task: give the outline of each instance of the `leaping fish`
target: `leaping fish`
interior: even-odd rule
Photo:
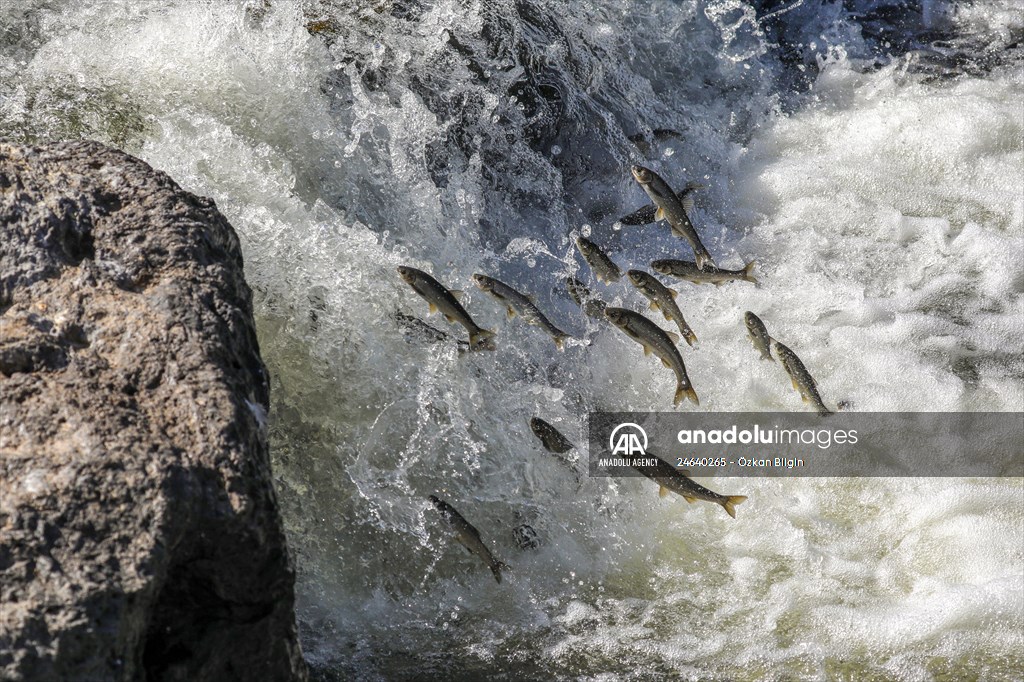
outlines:
[[[470,350],[496,350],[493,340],[494,332],[480,327],[476,324],[457,299],[461,292],[450,291],[427,273],[409,266],[399,266],[397,269],[402,278],[421,296],[429,303],[429,313],[440,311],[450,323],[458,323],[463,325],[469,333]]]
[[[799,391],[804,402],[811,402],[815,407],[819,415],[825,416],[833,413],[825,406],[817,388],[816,382],[797,355],[785,345],[773,339],[772,347],[791,379],[793,388]]]
[[[684,397],[699,405],[699,399],[689,380],[682,358],[674,342],[680,337],[671,332],[667,332],[646,317],[627,309],[608,307],[605,312],[606,318],[630,337],[642,345],[645,355],[655,353],[666,367],[673,370],[677,379],[677,386],[672,405],[678,405]]]
[[[563,350],[565,340],[572,337],[568,334],[562,331],[552,324],[531,299],[508,285],[494,278],[479,273],[473,275],[474,282],[481,290],[491,295],[506,306],[508,317],[513,318],[518,314],[529,324],[540,328],[552,337],[558,349]]]
[[[618,222],[624,225],[644,225],[656,222],[657,205],[652,204],[648,204],[619,219]],[[694,202],[693,195],[698,189],[702,189],[706,186],[698,183],[688,183],[685,188],[676,194],[678,200],[687,216],[691,215],[694,208]]]
[[[714,492],[695,482],[687,476],[689,472],[675,468],[660,458],[648,452],[645,457],[636,459],[640,461],[653,459],[658,462],[654,465],[648,465],[630,464],[639,472],[659,484],[659,494],[662,498],[667,495],[669,491],[677,493],[690,503],[700,500],[707,501],[721,505],[731,517],[736,518],[735,506],[746,500],[747,496],[735,495],[722,495]]]
[[[565,279],[566,286],[573,300],[588,316],[599,319],[604,320],[604,311],[607,306],[605,302],[595,296],[588,287],[575,277],[569,276]]]
[[[751,273],[757,262],[753,260],[740,270],[729,270],[721,269],[713,265],[705,265],[703,269],[699,268],[694,262],[674,259],[660,259],[651,262],[650,267],[661,274],[668,275],[697,284],[711,283],[717,286],[723,283],[735,280],[747,281],[757,285],[758,281]]]
[[[762,320],[753,312],[747,311],[744,316],[745,323],[748,331],[748,335],[756,350],[761,353],[761,359],[774,361],[771,351],[770,346],[772,340]]]
[[[650,274],[644,271],[632,269],[627,274],[633,285],[650,300],[650,307],[656,310],[660,309],[665,318],[676,323],[683,337],[691,347],[696,343],[697,338],[687,323],[675,300],[678,292],[667,287]]]
[[[680,198],[658,174],[644,166],[632,165],[631,171],[634,178],[648,195],[656,207],[655,220],[668,220],[674,234],[686,239],[692,247],[698,269],[703,270],[706,265],[715,266],[713,258],[704,246],[688,217]]]
[[[584,237],[579,237],[576,241],[577,248],[593,271],[597,279],[607,284],[619,281],[621,277],[621,269],[595,243]]]
[[[444,520],[455,532],[455,540],[464,546],[471,554],[475,554],[488,565],[498,583],[502,582],[501,569],[509,569],[509,566],[498,560],[493,556],[482,540],[479,531],[471,524],[456,510],[450,504],[431,494],[428,498],[440,512]]]

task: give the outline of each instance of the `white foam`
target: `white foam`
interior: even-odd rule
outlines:
[[[424,652],[450,652],[461,668],[483,675],[512,661],[544,675],[613,676],[640,669],[691,676],[828,678],[847,665],[851,672],[923,680],[949,662],[1020,660],[1023,495],[1021,480],[738,479],[713,481],[714,489],[750,496],[733,520],[719,506],[659,498],[648,480],[576,480],[533,437],[526,420],[539,414],[581,443],[586,409],[670,409],[673,375],[614,328],[584,317],[560,290],[565,273],[590,277],[567,239],[573,229],[605,243],[622,266],[680,253],[683,244],[659,226],[611,228],[612,220],[646,202],[625,166],[645,154],[626,136],[657,127],[680,133],[649,144],[658,170],[674,180],[704,179],[694,219],[721,266],[738,267],[756,256],[762,285],[676,286],[700,348],[681,350],[704,410],[804,410],[777,363],[759,362],[742,326],[743,311],[752,310],[806,362],[828,404],[849,399],[857,410],[1021,410],[1024,402],[1021,361],[1023,196],[1020,69],[927,84],[897,63],[874,71],[852,58],[865,46],[837,2],[792,8],[824,68],[793,113],[782,113],[771,86],[777,66],[746,6],[735,3],[571,4],[553,22],[566,36],[549,42],[543,61],[560,75],[568,112],[557,155],[534,152],[523,135],[525,104],[494,95],[525,73],[510,54],[485,63],[487,83],[446,47],[446,31],[482,55],[484,11],[455,1],[436,3],[416,22],[361,6],[335,14],[341,28],[331,47],[309,34],[297,6],[275,2],[259,21],[236,3],[69,3],[45,17],[36,49],[3,59],[0,73],[17,75],[0,106],[0,121],[23,115],[41,130],[53,125],[54,108],[31,110],[29,93],[56,81],[123,97],[141,112],[145,126],[125,145],[193,191],[212,196],[241,234],[263,352],[273,374],[271,435],[285,518],[299,568],[300,615],[313,661],[335,661],[355,677],[392,676],[418,669]],[[391,318],[396,309],[426,318],[426,305],[394,272],[398,264],[413,264],[471,295],[467,305],[480,324],[498,330],[498,352],[460,355],[453,344],[408,343]],[[547,336],[505,313],[471,285],[477,271],[498,275],[531,292],[556,324],[593,342],[557,352]],[[440,494],[480,528],[498,556],[513,565],[500,587],[481,563],[451,542],[425,497]],[[1002,33],[1017,21],[1003,3],[987,14],[978,3],[957,18]],[[592,287],[606,302],[640,309],[647,303],[627,284]],[[543,545],[535,552],[519,552],[509,529],[532,524]],[[432,111],[448,101],[464,118],[457,126]],[[498,20],[522,21],[508,6],[493,4]],[[429,322],[464,339],[464,330],[432,317]],[[588,214],[597,203],[607,207],[607,220]],[[453,670],[442,656],[431,671]]]

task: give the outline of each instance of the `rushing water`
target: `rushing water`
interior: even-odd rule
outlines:
[[[813,371],[827,402],[847,401],[853,410],[1024,410],[1024,94],[1022,10],[1016,0],[684,1],[422,0],[248,0],[9,0],[0,6],[0,136],[24,141],[95,137],[135,153],[197,193],[212,196],[241,234],[256,301],[261,346],[273,378],[272,433],[275,474],[299,574],[299,616],[304,649],[318,679],[660,679],[1021,679],[1024,657],[1024,490],[1021,479],[726,479],[711,487],[749,497],[733,521],[718,506],[658,498],[649,481],[585,479],[582,485],[536,443],[526,419],[540,414],[580,443],[590,409],[668,409],[674,385],[671,374],[618,332],[581,315],[559,283],[569,273],[591,280],[571,237],[590,234],[623,266],[679,254],[681,243],[660,226],[620,227],[615,218],[646,202],[626,168],[643,161],[676,183],[703,182],[693,220],[721,266],[736,267],[755,257],[763,286],[677,287],[701,346],[684,354],[704,410],[804,410],[779,368],[759,362],[744,334],[742,311],[755,310]],[[398,264],[415,264],[469,294],[468,307],[481,324],[498,330],[498,352],[459,355],[455,346],[403,334],[395,311],[426,317],[426,305],[394,272]],[[546,336],[504,315],[468,278],[481,270],[532,293],[555,322],[582,340],[559,353]],[[457,506],[511,569],[502,585],[448,537],[425,497],[435,492]],[[593,288],[607,300],[640,309],[644,299],[624,283]],[[511,529],[524,521],[538,530],[540,548],[520,551]]]

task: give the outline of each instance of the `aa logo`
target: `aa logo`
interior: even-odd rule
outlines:
[[[637,456],[645,456],[648,445],[648,437],[643,428],[634,423],[622,423],[612,431],[609,440],[609,446],[612,455]]]

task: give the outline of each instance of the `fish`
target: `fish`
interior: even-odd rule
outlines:
[[[530,298],[504,283],[489,276],[477,273],[473,275],[473,279],[478,288],[492,296],[507,307],[508,318],[513,318],[518,314],[529,324],[540,328],[552,337],[558,349],[563,350],[565,340],[571,338],[571,336],[557,328],[540,310]]]
[[[624,225],[644,225],[656,222],[656,217],[657,207],[653,204],[648,204],[619,219],[618,222]],[[705,188],[707,186],[697,183],[689,183],[684,189],[677,193],[677,197],[687,217],[692,213],[694,206],[693,194],[696,190]]]
[[[674,342],[680,337],[671,332],[667,332],[646,317],[627,309],[608,307],[605,312],[606,318],[613,324],[618,327],[628,336],[641,344],[645,355],[655,353],[666,367],[671,369],[676,373],[677,383],[673,404],[676,407],[684,397],[699,405],[699,399],[688,378],[683,360]]]
[[[434,327],[414,316],[405,314],[396,309],[395,318],[399,326],[409,339],[438,343],[445,342],[455,342],[460,352],[468,350],[469,343],[450,334]]]
[[[650,300],[650,307],[656,310],[660,309],[666,319],[676,323],[682,336],[691,347],[697,342],[697,338],[685,320],[681,311],[675,301],[676,291],[667,287],[654,277],[645,271],[631,269],[627,273],[630,280],[635,287]]]
[[[617,282],[621,279],[621,270],[595,243],[584,237],[578,237],[575,242],[581,254],[593,271],[598,280],[607,284]]]
[[[725,282],[736,280],[746,281],[757,285],[758,281],[751,273],[757,262],[753,260],[740,270],[729,270],[721,269],[713,265],[706,265],[702,270],[694,262],[672,259],[661,259],[650,262],[651,268],[661,274],[668,275],[697,284],[711,283],[717,286]]]
[[[700,240],[699,236],[689,219],[680,198],[658,174],[644,166],[632,165],[631,171],[634,178],[651,199],[657,208],[655,215],[656,220],[668,220],[674,234],[687,240],[692,247],[698,269],[703,270],[706,265],[715,266],[715,262]]]
[[[572,443],[552,425],[539,417],[533,417],[530,421],[530,426],[533,432],[541,441],[545,449],[553,453],[561,454],[569,451],[574,447]]]
[[[793,388],[799,391],[804,402],[811,402],[822,417],[833,413],[824,404],[819,392],[815,381],[797,355],[790,349],[779,341],[772,339],[772,348],[790,377]]]
[[[479,531],[471,524],[456,510],[451,505],[432,494],[429,498],[431,502],[440,512],[444,520],[455,532],[455,539],[471,553],[476,555],[488,565],[498,583],[502,582],[502,569],[509,570],[509,566],[495,558],[482,540]]]
[[[530,421],[530,426],[533,432],[541,441],[544,448],[557,456],[558,460],[572,471],[576,479],[577,487],[582,486],[582,481],[572,461],[562,455],[575,447],[568,439],[551,424],[538,417],[533,417]]]
[[[648,451],[643,458],[634,458],[641,462],[646,459],[653,459],[657,461],[655,465],[643,464],[631,464],[632,467],[647,477],[659,484],[659,496],[664,498],[670,491],[676,493],[691,503],[702,500],[721,505],[732,518],[736,518],[735,506],[745,501],[748,496],[736,495],[723,495],[716,493],[692,480],[688,475],[688,471],[678,469]]]
[[[469,333],[469,345],[471,350],[496,350],[493,339],[495,335],[493,331],[481,328],[473,320],[457,299],[461,292],[448,290],[428,273],[409,266],[399,266],[397,269],[402,278],[421,296],[429,303],[429,313],[440,311],[450,323],[458,323],[463,325]]]
[[[762,320],[753,312],[747,311],[744,316],[745,323],[748,331],[748,335],[756,350],[760,352],[762,360],[766,360],[774,361],[771,351],[770,345],[772,340]]]
[[[598,298],[590,291],[588,287],[575,277],[570,276],[565,278],[565,283],[570,295],[574,301],[588,316],[603,320],[604,319],[604,311],[607,306],[605,302]]]

